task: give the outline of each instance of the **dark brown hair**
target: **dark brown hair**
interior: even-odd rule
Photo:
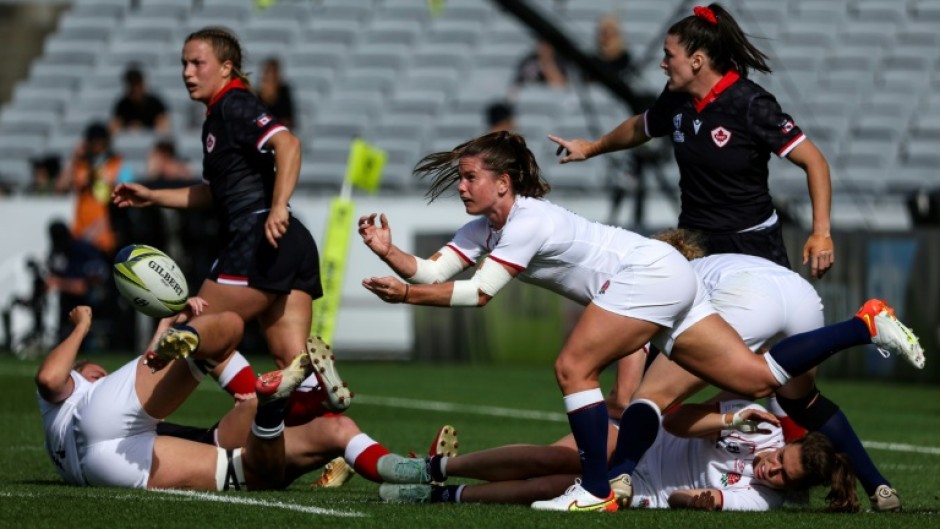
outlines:
[[[836,453],[829,439],[823,434],[816,432],[810,432],[803,438],[793,443],[802,447],[800,461],[805,473],[804,477],[796,484],[795,488],[804,490],[817,485],[829,486],[830,490],[825,497],[827,504],[827,512],[857,512],[859,508],[859,502],[856,490],[856,479],[850,463],[842,453]]]
[[[743,77],[747,77],[750,69],[769,74],[771,69],[767,62],[768,57],[752,44],[730,13],[717,3],[712,3],[708,7],[717,19],[717,23],[713,23],[702,17],[693,14],[673,24],[668,30],[668,34],[677,36],[688,56],[701,49],[708,55],[712,68],[723,74],[732,69],[736,69]]]
[[[461,158],[480,155],[485,168],[499,175],[504,173],[509,176],[514,194],[518,196],[539,198],[550,192],[551,187],[543,178],[534,156],[527,146],[523,137],[512,132],[500,131],[480,136],[457,146],[451,151],[432,153],[421,159],[415,167],[415,174],[422,178],[429,176],[433,179],[426,195],[432,202],[459,181],[458,165]]]
[[[235,33],[230,29],[219,26],[210,26],[198,30],[190,34],[185,40],[184,44],[194,40],[200,40],[208,42],[212,47],[216,57],[222,64],[229,60],[232,64],[233,75],[239,79],[250,89],[250,82],[247,74],[242,71],[243,51],[240,43]]]

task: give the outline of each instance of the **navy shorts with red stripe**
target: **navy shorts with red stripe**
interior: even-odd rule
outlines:
[[[209,273],[209,279],[224,284],[241,284],[261,290],[278,294],[286,294],[293,290],[299,290],[309,293],[314,300],[322,297],[323,292],[321,282],[318,250],[312,235],[298,219],[292,216],[286,233],[278,242],[278,248],[271,247],[264,233],[264,223],[267,217],[267,211],[238,218],[230,222],[227,243]]]

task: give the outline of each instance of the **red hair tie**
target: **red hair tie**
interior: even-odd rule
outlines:
[[[712,9],[708,7],[700,6],[696,6],[693,10],[695,16],[703,19],[714,25],[718,25],[718,20]]]

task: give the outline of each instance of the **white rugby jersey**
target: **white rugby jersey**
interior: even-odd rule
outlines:
[[[63,480],[70,484],[85,485],[85,481],[81,471],[80,458],[78,454],[74,424],[77,408],[81,405],[91,396],[94,385],[74,370],[70,372],[74,387],[73,392],[63,402],[56,404],[50,403],[44,399],[36,392],[45,433],[45,447],[49,456]]]
[[[469,261],[475,263],[485,254],[496,261],[520,271],[518,278],[525,282],[546,288],[584,305],[591,301],[609,278],[633,266],[644,266],[656,261],[668,252],[675,251],[668,245],[623,229],[590,221],[546,200],[526,197],[517,197],[504,226],[499,230],[494,229],[484,216],[463,225],[448,245]],[[653,248],[652,252],[634,252],[642,248]],[[643,261],[631,258],[631,254],[642,257]]]
[[[771,430],[771,434],[744,434],[735,430],[722,430],[718,439],[680,438],[661,430],[656,442],[644,456],[632,475],[634,497],[631,506],[637,508],[668,508],[668,498],[672,492],[682,489],[718,489],[723,495],[723,511],[765,511],[781,506],[784,499],[782,492],[762,484],[754,478],[752,463],[757,453],[782,447],[785,445],[782,429],[763,422],[761,427]],[[745,407],[763,410],[761,406],[748,401],[733,400],[719,403],[721,413],[734,412]]]

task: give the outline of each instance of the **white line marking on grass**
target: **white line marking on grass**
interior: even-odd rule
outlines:
[[[397,408],[421,410],[464,413],[477,415],[547,421],[552,422],[567,422],[567,417],[564,413],[486,406],[481,406],[413,399],[356,394],[354,402],[362,404]],[[940,447],[910,445],[910,444],[869,441],[861,441],[866,448],[898,452],[908,452],[935,455],[940,455]]]
[[[365,513],[346,511],[342,511],[275,501],[262,500],[249,498],[238,496],[227,496],[217,495],[206,492],[181,490],[163,489],[153,489],[157,492],[190,498],[197,500],[275,508],[306,513],[342,517],[364,517]]]
[[[863,446],[867,448],[877,449],[891,451],[910,452],[936,455],[940,455],[940,447],[928,447],[897,443],[890,443],[870,441],[862,441]]]
[[[435,411],[458,412],[489,416],[548,421],[553,422],[567,422],[566,414],[555,412],[549,412],[488,406],[481,406],[391,397],[376,397],[356,394],[353,402],[390,407]]]
[[[346,511],[341,511],[288,503],[255,499],[236,496],[226,496],[216,495],[206,492],[165,489],[154,489],[150,491],[188,498],[197,501],[211,501],[263,507],[268,507],[313,514],[343,517],[365,517],[365,513]],[[14,492],[0,492],[0,497],[21,498],[39,498],[43,496],[35,493]],[[142,497],[134,495],[119,495],[105,494],[101,499],[139,501]],[[174,498],[157,498],[166,501],[181,501]]]

